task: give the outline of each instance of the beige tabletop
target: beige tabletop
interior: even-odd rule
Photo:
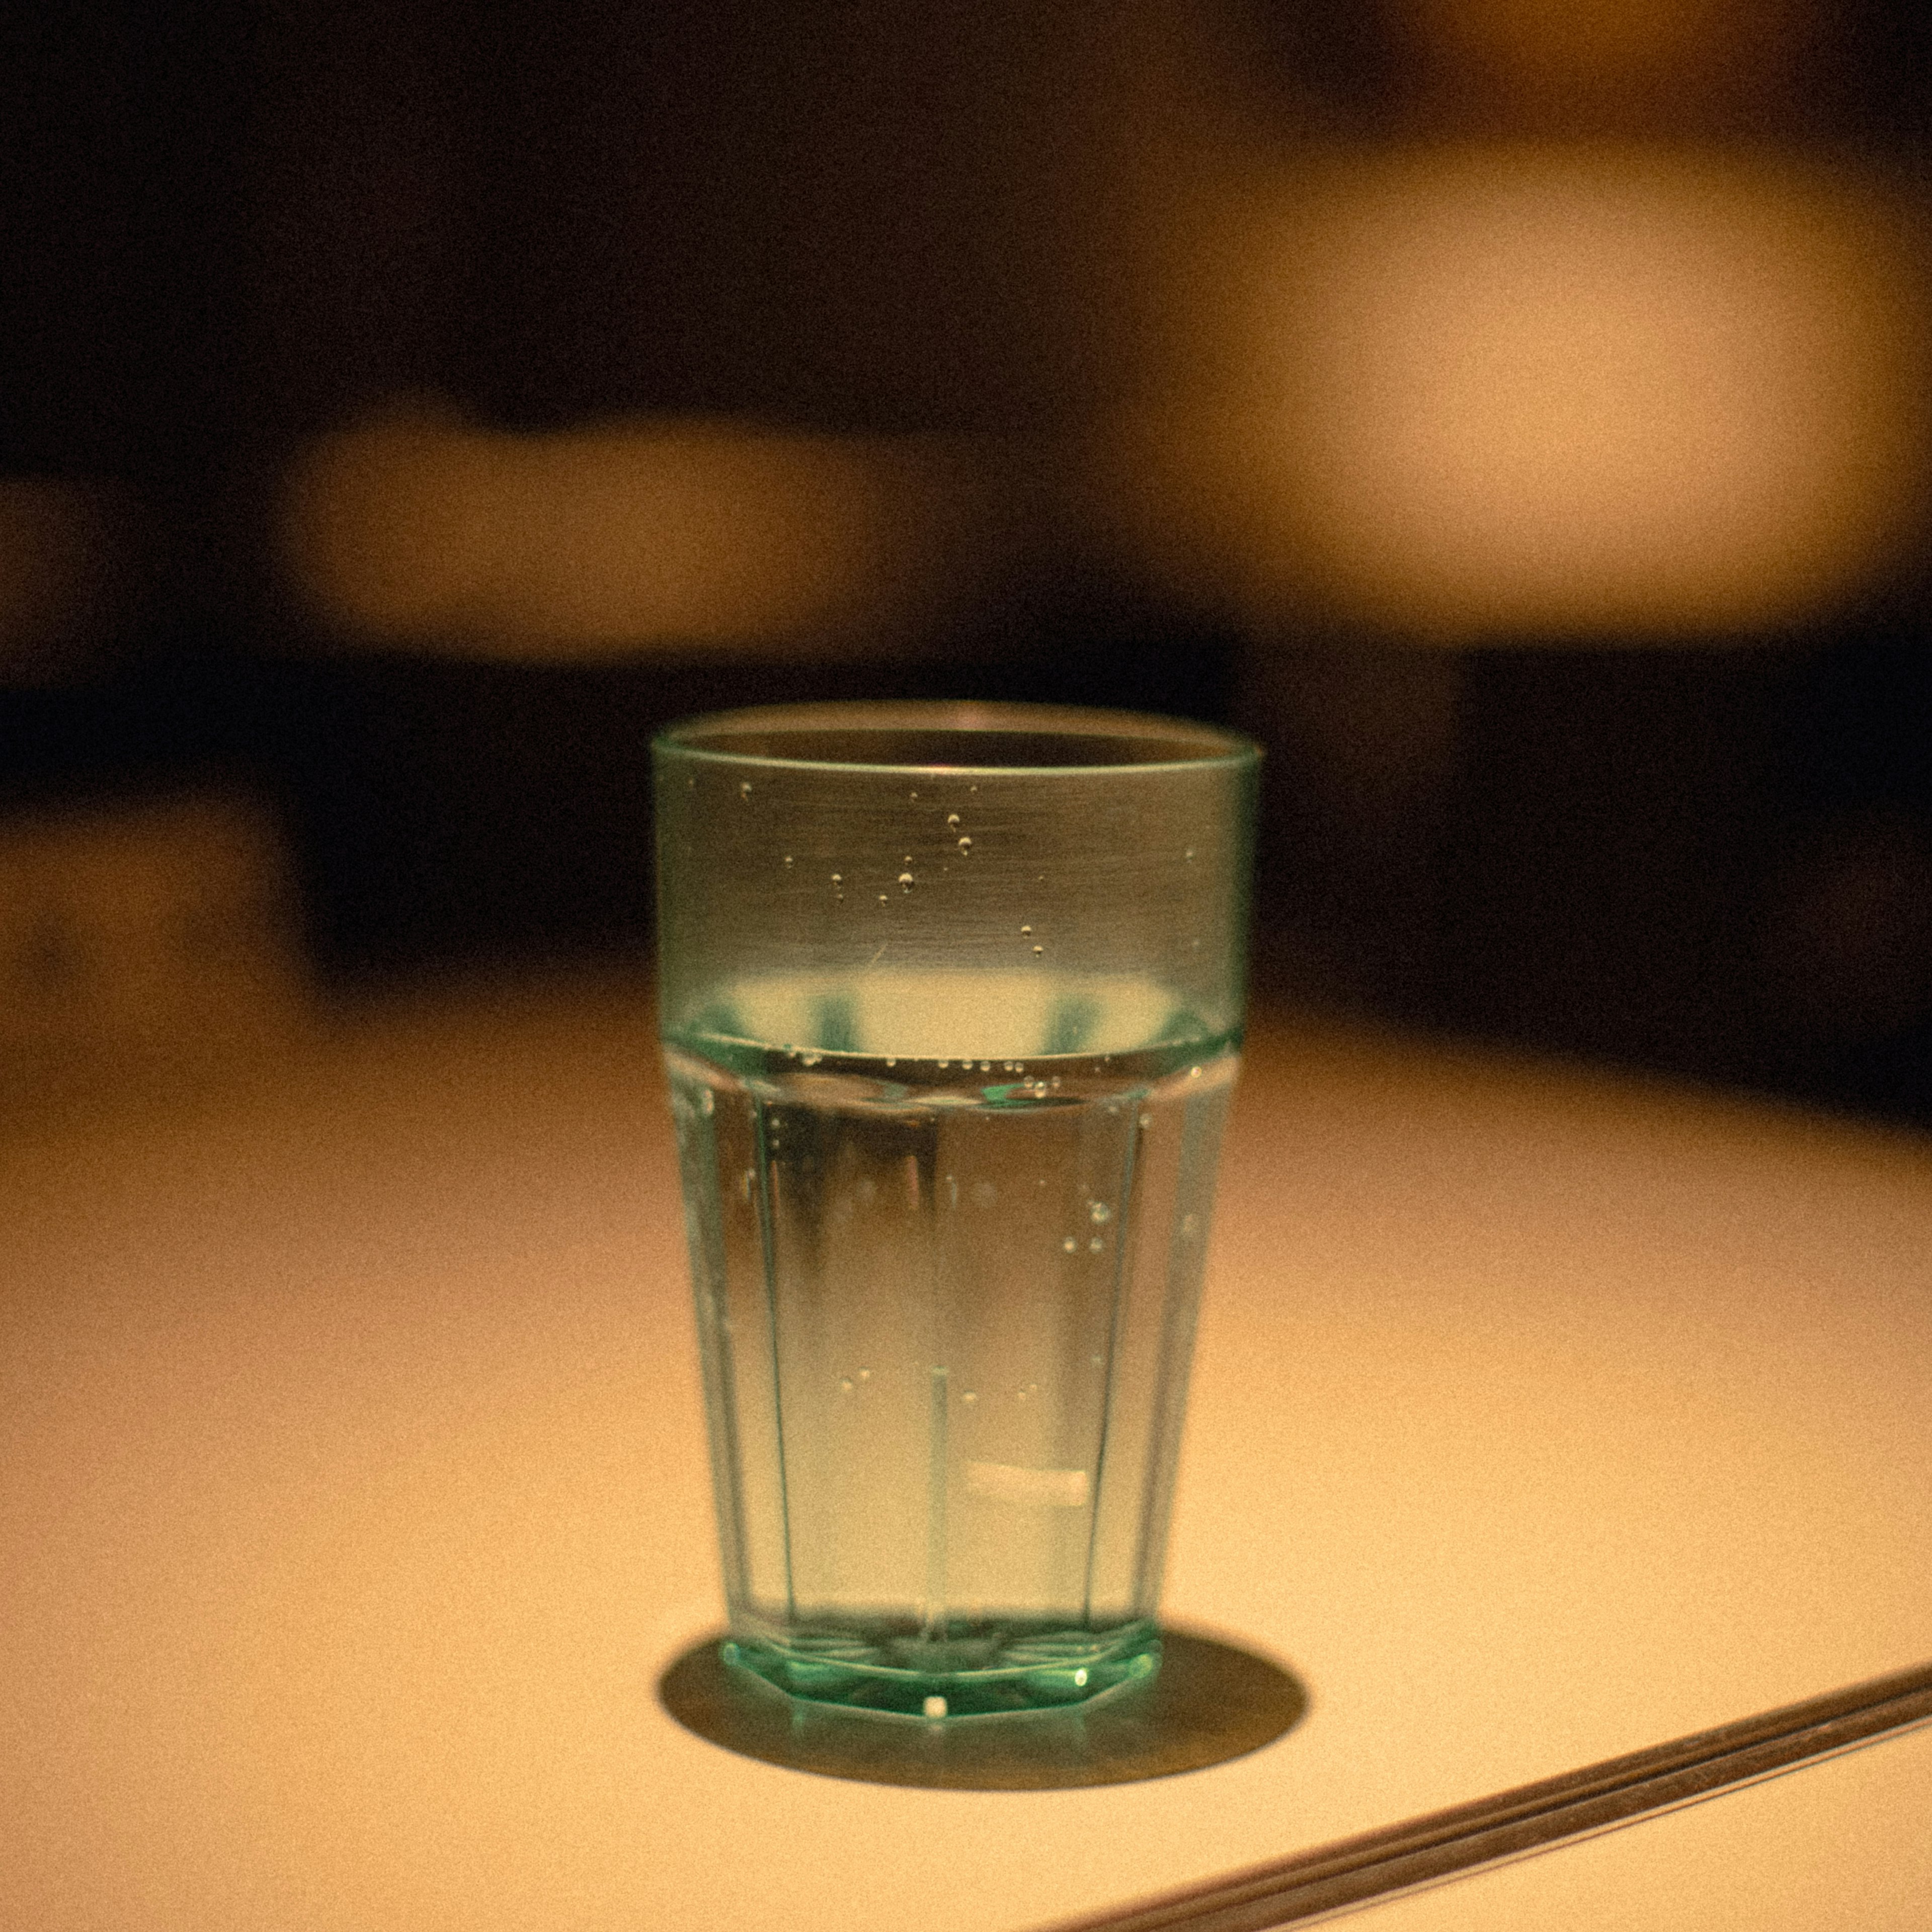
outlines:
[[[1148,1784],[1034,1793],[921,1791],[838,1782],[738,1759],[679,1730],[654,1700],[656,1677],[719,1608],[674,1166],[641,988],[399,1001],[337,1022],[280,1064],[168,1105],[139,1096],[0,1132],[0,1924],[52,1932],[283,1928],[952,1928],[1011,1932],[1117,1904],[1932,1658],[1932,1159],[1925,1142],[1713,1096],[1279,1020],[1257,1028],[1228,1150],[1177,1509],[1167,1608],[1286,1663],[1309,1688],[1308,1717],[1277,1744],[1222,1768]],[[1932,1886],[1932,1753],[1923,1734],[1376,1910],[1395,1932],[1482,1924],[1919,1924]]]

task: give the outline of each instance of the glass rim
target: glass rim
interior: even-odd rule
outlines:
[[[742,708],[694,716],[664,726],[652,736],[652,750],[724,766],[915,776],[964,773],[976,777],[1154,774],[1221,767],[1232,770],[1260,761],[1262,747],[1239,732],[1196,721],[1124,710],[1000,701],[956,700],[830,700]],[[1108,742],[1142,748],[1139,754],[1072,760],[838,756],[811,757],[758,748],[760,735],[820,734],[843,740],[847,750],[869,733],[887,740],[922,734],[957,741],[962,754],[969,754],[976,736],[986,746],[1002,736],[1077,741],[1101,749]]]

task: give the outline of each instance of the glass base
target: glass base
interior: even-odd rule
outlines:
[[[719,1653],[728,1666],[749,1672],[791,1698],[855,1712],[936,1720],[1064,1710],[1154,1678],[1162,1658],[1160,1634],[1152,1622],[1142,1622],[1102,1633],[1062,1625],[1008,1624],[941,1636],[866,1627],[794,1632],[782,1640],[740,1636],[725,1639]]]

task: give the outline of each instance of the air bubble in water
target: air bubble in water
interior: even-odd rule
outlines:
[[[858,1379],[862,1382],[869,1381],[872,1378],[873,1372],[869,1366],[861,1366],[858,1372]]]
[[[960,815],[956,812],[947,814],[946,823],[949,828],[956,828],[961,822]]]
[[[1019,929],[1021,935],[1030,937],[1033,929],[1030,924],[1022,924]]]
[[[888,903],[888,895],[881,893],[878,896],[879,903],[883,904]]]
[[[976,1403],[977,1400],[976,1392],[970,1390],[963,1392],[961,1399],[963,1404],[970,1406]]]
[[[1043,954],[1043,946],[1036,944],[1032,949],[1033,952],[1037,956]]]
[[[1111,1209],[1106,1203],[1095,1199],[1090,1204],[1090,1216],[1095,1224],[1103,1224],[1111,1218]]]
[[[1088,1244],[1089,1251],[1094,1253],[1100,1253],[1103,1246],[1102,1239],[1097,1236],[1090,1240]]]
[[[789,867],[794,863],[793,854],[784,854],[783,862],[785,866]]]
[[[970,854],[972,844],[972,840],[969,836],[962,836],[958,841],[958,848],[963,854]]]
[[[839,1385],[842,1394],[849,1395],[854,1392],[854,1384],[851,1378],[842,1378]]]
[[[1078,1244],[1075,1237],[1070,1236],[1064,1238],[1061,1245],[1064,1251],[1069,1253],[1075,1252],[1077,1250]]]
[[[909,893],[915,883],[914,875],[909,872],[905,872],[898,875],[898,882],[903,892]]]
[[[750,782],[741,782],[739,789],[741,797],[748,798],[752,789]]]
[[[702,1093],[700,1104],[700,1112],[706,1117],[711,1117],[715,1111],[715,1097],[712,1091],[707,1088]]]

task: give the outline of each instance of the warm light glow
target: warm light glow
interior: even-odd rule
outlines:
[[[1802,0],[1397,0],[1397,21],[1442,80],[1532,110],[1539,104],[1575,110],[1612,102],[1694,103],[1716,92],[1735,96],[1784,67],[1802,21]]]
[[[836,632],[846,648],[864,649],[959,590],[975,556],[971,478],[958,449],[929,440],[779,434],[718,421],[631,422],[548,435],[490,433],[440,422],[399,418],[326,436],[305,453],[290,478],[285,544],[296,580],[332,628],[349,637],[513,656],[568,656],[665,645],[710,648],[817,641]]]
[[[1877,193],[1822,171],[1656,150],[1468,147],[1364,159],[1252,196],[1192,290],[1204,332],[1180,405],[1142,454],[1160,482],[1139,482],[1142,519],[1165,520],[1162,542],[1182,568],[1192,547],[1264,609],[1310,600],[1396,631],[1428,638],[1706,636],[1748,632],[1814,614],[1854,592],[1888,564],[1918,511],[1925,460],[1925,313],[1916,233]]]

